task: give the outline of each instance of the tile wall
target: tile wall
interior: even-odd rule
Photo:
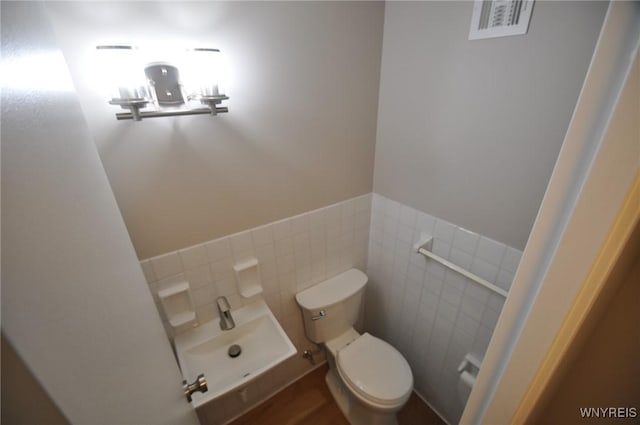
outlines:
[[[301,313],[294,299],[296,293],[312,285],[353,267],[365,270],[367,263],[371,209],[371,193],[319,209],[201,244],[141,261],[142,267],[170,338],[175,331],[168,325],[157,296],[158,289],[173,281],[186,279],[190,284],[198,321],[202,323],[217,318],[216,297],[226,295],[233,309],[241,307],[245,301],[239,296],[232,267],[237,262],[251,256],[259,260],[263,289],[263,297],[300,353],[264,376],[256,385],[246,404],[240,402],[234,393],[224,397],[201,414],[207,415],[207,422],[220,423],[237,415],[251,405],[312,369],[309,362],[301,357],[302,350],[316,348],[305,338]]]
[[[412,246],[425,233],[435,236],[433,249],[436,254],[509,291],[521,255],[520,251],[379,195],[373,193],[368,263],[367,271],[370,279],[366,295],[366,329],[395,345],[405,356],[413,369],[415,390],[450,424],[458,423],[466,400],[459,399],[457,368],[467,352],[475,353],[478,358],[483,358],[504,302],[504,298],[470,281],[459,274],[413,251]]]

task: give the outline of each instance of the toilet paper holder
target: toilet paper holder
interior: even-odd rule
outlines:
[[[474,355],[468,352],[458,367],[458,373],[461,374],[466,371],[470,373],[470,374],[475,377],[480,369],[481,361]]]

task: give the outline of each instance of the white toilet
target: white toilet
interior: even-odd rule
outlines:
[[[353,327],[358,319],[361,309],[365,284],[369,280],[361,270],[352,269],[296,294],[296,299],[302,310],[306,334],[312,341],[325,346],[330,367],[326,380],[330,390],[340,408],[352,425],[397,425],[396,414],[408,400],[413,388],[413,378],[411,370],[406,360],[399,351],[386,342],[367,333],[360,335]]]

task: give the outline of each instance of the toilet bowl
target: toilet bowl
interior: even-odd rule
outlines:
[[[351,269],[335,277],[320,283],[296,295],[296,299],[302,310],[306,334],[312,341],[325,346],[330,367],[326,377],[327,384],[339,407],[352,425],[397,425],[396,414],[404,405],[410,397],[413,387],[413,378],[411,370],[406,360],[399,351],[386,342],[367,333],[361,335],[353,328],[361,309],[364,287],[368,279],[364,273],[356,269]]]

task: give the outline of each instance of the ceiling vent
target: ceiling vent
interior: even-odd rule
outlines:
[[[475,0],[471,25],[469,36],[469,40],[499,37],[505,36],[526,34],[528,29],[534,0]]]

